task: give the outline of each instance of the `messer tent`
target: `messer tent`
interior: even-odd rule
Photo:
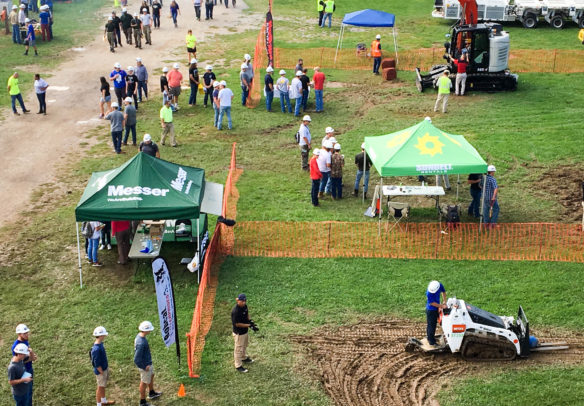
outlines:
[[[205,191],[205,173],[203,169],[180,165],[150,156],[141,152],[119,167],[111,170],[93,173],[75,210],[76,221],[98,221],[160,219],[199,219]],[[81,279],[81,259],[79,254],[79,267]],[[78,246],[79,248],[79,230],[77,226]]]

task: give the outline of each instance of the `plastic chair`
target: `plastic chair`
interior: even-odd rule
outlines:
[[[410,207],[408,203],[389,201],[388,204],[388,221],[393,218],[393,225],[387,232],[391,231],[395,228],[398,227],[403,230],[402,225],[402,220],[405,224],[405,231],[407,231],[407,223],[409,215]]]

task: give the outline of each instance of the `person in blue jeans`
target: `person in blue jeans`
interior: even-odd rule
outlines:
[[[429,345],[434,346],[436,345],[435,331],[437,325],[439,309],[444,309],[446,306],[447,296],[443,285],[438,281],[434,280],[429,283],[426,293],[427,301],[426,307],[427,325],[427,340]],[[442,297],[442,304],[439,302]]]
[[[18,20],[18,8],[15,4],[14,6],[13,4],[11,12],[8,17],[12,26],[12,41],[16,44],[22,44],[22,39],[20,33],[20,28]]]
[[[180,15],[180,10],[179,5],[175,2],[177,1],[173,0],[172,1],[170,5],[170,9],[172,18],[175,28],[177,28],[178,27],[177,22],[177,17],[179,13]]]
[[[274,69],[269,65],[266,69],[266,74],[264,80],[265,85],[266,105],[266,110],[271,113],[272,110],[272,105],[274,94],[274,82],[272,76]]]
[[[30,353],[26,344],[20,343],[14,347],[13,352],[15,354],[12,358],[7,370],[9,384],[10,384],[12,393],[16,406],[28,406],[30,394],[28,386],[32,383],[32,376],[23,376],[25,372],[24,360],[29,357]]]
[[[220,84],[218,81],[214,81],[212,87],[213,85],[212,98],[212,104],[214,111],[214,127],[218,127],[219,111],[219,105],[218,94],[220,90]]]
[[[470,192],[472,199],[471,203],[468,208],[468,215],[476,218],[480,217],[480,200],[482,193],[482,174],[470,174],[468,177],[467,183],[470,184]]]
[[[285,77],[286,73],[285,69],[279,71],[280,77],[276,83],[276,88],[279,92],[280,98],[281,111],[286,114],[286,107],[288,108],[288,112],[292,114],[292,109],[289,96],[289,80]]]
[[[484,198],[483,221],[487,227],[494,227],[497,221],[499,212],[498,197],[498,186],[496,180],[493,175],[496,171],[495,165],[489,165],[487,169],[487,176],[485,184],[485,188],[483,198]]]
[[[119,106],[117,102],[112,102],[110,112],[106,114],[105,119],[111,121],[110,128],[114,150],[117,154],[121,154],[122,134],[124,126],[124,114],[120,111],[118,109]]]
[[[88,260],[92,265],[98,267],[103,265],[98,260],[98,248],[101,235],[101,231],[104,226],[101,222],[95,221],[91,221],[90,224],[93,230],[93,234],[91,238],[88,239],[88,246],[87,250]]]
[[[12,355],[15,356],[18,354],[14,351],[18,345],[25,344],[29,352],[28,356],[23,360],[24,364],[25,371],[31,375],[31,378],[34,378],[33,363],[37,359],[37,355],[33,352],[29,345],[29,337],[30,329],[24,324],[19,324],[16,328],[17,339],[14,342],[12,346]],[[31,381],[27,384],[28,390],[28,394],[27,403],[25,403],[25,406],[32,406],[33,402],[33,381]]]
[[[232,100],[234,96],[233,92],[227,86],[226,81],[220,81],[221,89],[218,94],[219,106],[220,114],[219,112],[218,124],[217,129],[221,130],[223,118],[224,115],[227,115],[228,123],[228,129],[231,131],[232,127],[231,108]]]
[[[303,75],[302,71],[297,71],[295,78],[291,80],[289,91],[289,95],[290,99],[294,99],[295,103],[294,114],[296,117],[300,117],[300,109],[302,105],[302,83],[299,78]]]
[[[365,150],[365,143],[362,143],[361,148],[361,152],[355,156],[355,164],[357,168],[356,180],[355,180],[353,196],[357,197],[359,192],[359,184],[364,175],[363,188],[363,192],[366,200],[367,196],[368,186],[370,174],[370,169],[372,165],[372,161],[366,153]]]
[[[248,67],[246,63],[241,64],[240,79],[240,83],[242,91],[241,100],[242,106],[245,106],[249,93],[251,84],[250,86],[249,76],[247,71]]]

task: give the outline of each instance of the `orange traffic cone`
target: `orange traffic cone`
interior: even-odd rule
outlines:
[[[186,396],[184,384],[181,383],[180,387],[179,388],[177,396],[180,397],[184,397]]]

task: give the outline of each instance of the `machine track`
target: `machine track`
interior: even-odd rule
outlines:
[[[502,340],[495,337],[491,338],[474,335],[465,335],[465,337],[461,349],[461,357],[467,361],[493,362],[502,361],[511,361],[515,359],[517,355],[515,346],[509,340]]]

